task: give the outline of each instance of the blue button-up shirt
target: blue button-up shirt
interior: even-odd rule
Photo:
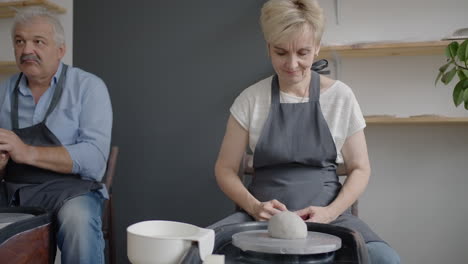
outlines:
[[[84,179],[101,181],[105,171],[110,146],[112,123],[112,109],[107,87],[101,79],[94,75],[77,68],[69,67],[67,73],[62,95],[60,100],[53,112],[49,115],[46,124],[49,129],[60,141],[69,153],[73,162],[72,173],[78,174]],[[56,87],[63,65],[61,63],[49,87],[36,104],[33,95],[27,85],[27,81],[24,74],[20,81],[18,102],[19,108],[19,127],[22,128],[34,125],[43,121]],[[15,84],[20,74],[16,74],[0,84],[0,95],[4,94],[3,98],[0,97],[0,128],[11,130],[11,103]]]

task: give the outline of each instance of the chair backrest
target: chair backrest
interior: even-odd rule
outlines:
[[[112,185],[115,173],[119,148],[116,146],[112,146],[110,152],[107,163],[106,171],[102,181],[105,185],[109,193],[109,199],[105,201],[103,210],[102,223],[102,230],[104,239],[108,241],[108,247],[107,251],[109,263],[114,264],[116,263],[116,253],[114,233],[113,214],[114,216],[112,197]]]
[[[238,174],[244,184],[246,184],[246,175],[252,175],[254,174],[253,161],[253,155],[251,154],[245,153],[242,158]]]
[[[116,166],[119,149],[117,146],[112,146],[110,152],[108,159],[106,171],[103,179],[103,183],[104,183],[109,192],[111,192],[112,184],[115,173],[115,168]]]
[[[240,165],[239,172],[238,174],[242,182],[245,184],[247,183],[246,177],[244,176],[249,175],[253,176],[252,175],[254,174],[253,161],[253,155],[251,154],[245,153],[243,157]],[[337,168],[337,175],[341,177],[346,177],[346,169],[345,164],[341,165]],[[351,207],[351,211],[354,216],[358,216],[358,200],[356,200]]]

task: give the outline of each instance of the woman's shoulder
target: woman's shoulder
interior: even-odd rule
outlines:
[[[321,91],[325,91],[331,88],[337,81],[338,80],[336,80],[324,75],[320,75],[320,87]]]
[[[271,81],[273,76],[270,76],[255,83],[243,90],[239,96],[241,97],[254,98],[262,98],[266,96],[268,96],[271,91]]]
[[[321,76],[321,82],[320,80],[321,88],[323,91],[321,95],[322,96],[337,98],[343,99],[353,97],[354,95],[352,90],[350,86],[349,86],[345,83],[339,80],[336,80],[325,76]]]

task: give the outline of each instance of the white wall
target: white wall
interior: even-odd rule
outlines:
[[[456,28],[467,27],[467,18],[466,13],[468,2],[465,0],[448,0],[444,1],[428,0],[338,0],[341,4],[341,18],[339,27],[335,23],[335,10],[334,5],[335,1],[325,0],[318,0],[326,13],[328,25],[324,37],[325,43],[346,43],[358,41],[403,40],[409,40],[413,41],[422,40],[436,40],[451,33]]]
[[[378,233],[396,249],[401,256],[403,263],[467,263],[468,229],[465,225],[468,220],[468,194],[465,190],[468,185],[468,167],[466,159],[468,155],[468,125],[368,125],[366,133],[373,172],[368,188],[360,200],[360,216]],[[456,109],[452,101],[452,84],[447,87],[441,85],[433,86],[438,68],[446,61],[442,55],[429,56],[342,58],[340,78],[352,87],[365,115],[390,114],[400,116],[431,114],[468,117],[468,111],[461,106]],[[327,44],[344,44],[371,41],[405,41],[438,40],[452,33],[455,29],[468,26],[468,1],[464,0],[351,0],[341,1],[341,15],[340,24],[336,26],[334,1],[319,0],[327,15],[327,27],[323,42]]]
[[[72,65],[73,61],[72,55],[73,55],[73,0],[53,0],[50,2],[54,2],[67,9],[67,13],[59,15],[60,20],[65,31],[66,43],[67,47],[67,51],[63,60],[66,64]],[[13,48],[12,44],[11,37],[12,18],[4,18],[0,20],[0,61],[14,61],[14,57]],[[6,78],[7,76],[0,74],[0,81]]]

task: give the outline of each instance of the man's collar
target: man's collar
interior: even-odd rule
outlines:
[[[26,75],[25,77],[24,73],[19,84],[19,90],[22,95],[32,95],[31,91],[30,90],[27,85]],[[60,61],[59,66],[56,72],[51,80],[50,85],[49,83],[49,88],[54,85],[56,85],[60,76],[61,72],[63,68],[63,63],[61,62]]]
[[[63,64],[64,63],[60,62],[57,71],[51,81],[51,84],[49,85],[55,84],[53,85],[57,84],[59,78],[63,68]]]

